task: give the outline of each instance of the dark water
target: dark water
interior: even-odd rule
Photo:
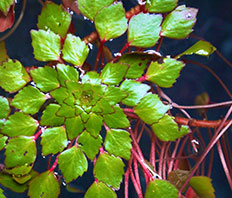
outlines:
[[[228,60],[232,62],[232,17],[231,13],[232,7],[232,3],[228,0],[195,0],[189,1],[179,1],[181,4],[185,4],[190,7],[199,8],[198,19],[195,29],[195,34],[205,39],[213,44]],[[174,87],[165,91],[176,103],[184,105],[190,105],[194,103],[195,96],[205,91],[208,93],[212,102],[220,102],[229,100],[229,98],[214,77],[200,67],[193,65],[187,65],[183,70],[180,77]],[[28,0],[27,7],[24,17],[20,25],[10,38],[6,40],[7,47],[9,56],[14,59],[18,59],[24,66],[39,65],[43,64],[33,58],[30,34],[30,29],[37,29],[36,25],[37,17],[41,11],[41,7],[37,0]],[[216,72],[225,83],[231,91],[232,79],[231,77],[232,69],[227,65],[215,54],[209,58],[193,56],[193,59],[207,65]],[[213,172],[213,183],[216,193],[216,198],[227,198],[231,197],[231,192],[218,156],[216,151]],[[180,41],[175,40],[165,39],[161,51],[162,55],[174,54],[178,54],[187,48],[197,40],[190,38],[189,39]],[[76,28],[76,34],[82,38],[94,30],[94,26],[90,22],[85,20],[82,16],[78,16],[74,15],[74,24]],[[82,190],[86,190],[93,180],[92,171],[88,171],[79,179],[73,184]],[[123,41],[125,43],[126,36],[106,44],[111,48],[113,52],[117,52],[121,49]],[[83,197],[83,194],[75,194],[67,192],[63,185],[60,197],[70,198],[73,197]],[[209,119],[217,119],[225,113],[225,110],[217,110],[209,114]],[[38,161],[43,161],[36,164],[35,169],[44,171],[46,167],[46,161],[39,157]],[[6,189],[6,197],[26,197],[26,194],[15,194]],[[137,3],[135,0],[124,0],[125,8],[128,9]],[[96,52],[95,47],[88,58],[89,63],[93,65]],[[22,6],[22,0],[18,1],[16,15],[17,16]],[[194,111],[191,112],[192,117],[198,118],[198,114]],[[123,197],[123,187],[118,194],[119,197]],[[143,150],[148,152],[147,147],[144,147]],[[144,143],[148,137],[144,137],[143,139]],[[130,197],[135,197],[131,191]],[[230,135],[230,142],[232,140]],[[91,163],[89,167],[91,170]]]

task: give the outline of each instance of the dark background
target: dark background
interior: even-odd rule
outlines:
[[[230,0],[187,0],[185,1],[179,1],[179,5],[184,4],[189,7],[194,7],[200,9],[197,18],[197,22],[194,28],[195,34],[210,42],[232,63],[232,16],[231,12],[232,8],[232,4]],[[181,74],[173,88],[163,90],[172,100],[181,105],[193,105],[196,95],[206,92],[209,94],[211,102],[219,102],[231,100],[212,75],[203,69],[197,66],[188,64],[182,71]],[[14,33],[6,40],[6,44],[9,56],[14,59],[18,59],[24,66],[38,66],[44,64],[35,60],[33,56],[32,51],[30,32],[31,29],[36,29],[37,17],[41,11],[41,5],[35,0],[28,0],[25,14],[21,23]],[[232,77],[231,79],[232,69],[225,63],[214,53],[210,58],[194,56],[188,58],[205,64],[215,71],[225,83],[231,91]],[[228,184],[216,150],[215,151],[215,158],[212,175],[213,181],[213,185],[216,191],[216,198],[229,198],[232,194]],[[191,38],[184,40],[177,40],[165,39],[160,51],[162,55],[174,55],[180,53],[198,40]],[[93,24],[83,18],[74,14],[73,19],[76,30],[76,34],[82,38],[90,33],[94,30]],[[73,185],[81,190],[85,191],[93,181],[91,169],[91,164],[89,164],[89,172],[84,174],[83,178],[79,178]],[[125,43],[126,37],[125,35],[106,44],[114,53],[118,52]],[[218,119],[225,114],[225,109],[218,109],[213,111],[209,111],[209,119]],[[46,171],[46,159],[42,159],[39,155],[34,169],[41,171]],[[68,193],[62,185],[61,193],[61,197],[69,198],[74,197],[83,197],[83,194]],[[95,59],[97,48],[94,46],[88,58],[88,62],[93,65]],[[124,0],[123,2],[126,9],[127,10],[137,4],[136,0]],[[6,197],[26,197],[26,194],[15,194],[6,189]],[[16,19],[20,12],[22,5],[22,0],[17,0],[16,9]],[[197,111],[190,111],[193,118],[198,118]],[[123,186],[118,195],[120,198],[123,197]],[[130,197],[135,197],[134,193],[130,192]],[[145,143],[147,137],[146,136],[142,138]],[[144,147],[143,150],[146,152],[149,148]],[[230,141],[232,140],[230,134]]]

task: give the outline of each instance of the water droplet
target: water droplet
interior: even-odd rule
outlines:
[[[64,186],[68,185],[64,182],[62,182],[63,186]]]
[[[84,20],[89,20],[87,17],[83,16]]]
[[[88,44],[89,47],[92,51],[93,47],[93,44],[89,43]]]
[[[34,87],[36,87],[36,84],[32,81],[30,84]]]
[[[114,55],[115,57],[123,55],[121,53],[117,52],[118,53],[114,53]]]
[[[43,159],[45,159],[45,156],[42,156]]]
[[[138,0],[138,4],[143,5],[147,4],[146,3],[146,1],[140,0]]]
[[[109,42],[113,41],[113,39],[110,39]]]

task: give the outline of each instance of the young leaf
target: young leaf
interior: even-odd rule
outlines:
[[[89,52],[89,48],[88,47],[83,40],[82,42],[81,39],[71,34],[68,34],[65,40],[64,45],[62,51],[63,56],[62,58],[69,63],[81,67],[87,57]]]
[[[71,22],[71,17],[69,13],[62,8],[62,5],[58,5],[52,2],[50,2],[48,1],[42,9],[41,15],[39,15],[38,19],[38,23],[37,25],[39,29],[43,29],[47,31],[50,30],[57,34],[58,34],[63,38],[64,38],[67,32]]]
[[[94,21],[94,19],[97,13],[103,8],[107,6],[108,6],[113,3],[114,0],[90,0],[92,1],[86,0],[78,0],[78,7],[82,14],[91,20]]]
[[[99,113],[103,115],[103,114],[107,114],[115,112],[114,108],[107,102],[109,101],[106,101],[103,97],[102,99],[98,101],[94,107],[93,106],[92,112]]]
[[[115,85],[121,82],[127,71],[128,67],[129,66],[125,64],[115,63],[107,63],[101,73],[100,78],[101,78],[103,83],[110,85]]]
[[[16,112],[12,115],[10,115],[8,119],[5,123],[3,128],[2,129],[2,133],[10,137],[21,136],[19,135],[28,136],[33,136],[36,130],[39,125],[38,121],[32,118],[32,117],[21,112]]]
[[[156,94],[148,93],[145,97],[141,99],[140,103],[134,108],[135,113],[146,123],[149,124],[151,124],[158,121],[159,119],[163,117],[164,114],[168,111],[170,107],[168,105],[164,105]]]
[[[80,116],[77,116],[73,118],[67,118],[65,121],[65,126],[69,140],[73,140],[72,139],[77,137],[83,130],[84,129],[84,125],[82,121]]]
[[[85,153],[87,157],[93,161],[97,153],[98,153],[101,146],[102,140],[102,138],[99,134],[97,138],[96,138],[92,136],[86,131],[84,131],[80,136],[78,139],[78,143],[82,144],[80,146],[81,150]]]
[[[158,122],[153,124],[152,127],[153,131],[158,138],[163,141],[174,141],[179,138],[188,133],[189,129],[188,126],[182,125],[179,130],[179,127],[175,121],[174,122],[174,117],[172,117],[167,114],[165,114]]]
[[[148,69],[146,74],[146,78],[150,81],[158,85],[158,86],[167,88],[172,86],[176,81],[176,80],[179,76],[179,74],[181,70],[184,66],[184,63],[168,57],[169,58],[164,58],[163,63],[159,64],[158,61],[154,62],[151,63]]]
[[[6,143],[6,142],[8,138],[7,136],[2,136],[4,135],[0,134],[0,151],[5,147]]]
[[[0,113],[0,119],[7,118],[8,115],[10,110],[9,103],[7,99],[7,98],[0,96],[0,110],[1,108]]]
[[[87,72],[82,78],[82,83],[89,83],[93,85],[99,85],[101,84],[101,80],[98,73],[94,71],[89,71],[91,72]]]
[[[127,97],[121,101],[126,105],[129,106],[134,106],[139,103],[139,102],[147,93],[147,92],[150,88],[150,86],[141,83],[134,80],[126,80],[121,84],[120,89],[126,93],[127,93]]]
[[[146,189],[145,198],[153,198],[155,197],[160,198],[167,198],[165,197],[172,198],[178,198],[178,190],[172,184],[165,180],[153,180],[155,181],[150,181]]]
[[[129,42],[131,46],[141,47],[145,48],[154,46],[155,44],[158,40],[160,36],[159,35],[161,29],[160,25],[162,21],[162,16],[160,15],[151,14],[147,13],[141,13],[139,14],[134,16],[130,19],[128,31],[128,42]]]
[[[89,188],[86,193],[85,196],[85,198],[104,198],[102,197],[107,198],[117,198],[117,196],[115,192],[109,187],[103,183],[101,182],[94,182]]]
[[[203,56],[205,56],[209,57],[216,49],[213,45],[206,41],[201,40],[195,43],[195,44],[179,55],[176,57],[179,58],[184,55],[190,55],[195,54]]]
[[[51,198],[56,198],[59,196],[60,190],[60,186],[58,181],[56,177],[53,172],[47,171],[42,173],[33,179],[29,184],[28,196],[31,198],[39,198],[37,197],[44,198],[48,197]]]
[[[130,158],[132,145],[131,146],[132,139],[131,141],[130,135],[127,131],[118,129],[119,130],[113,129],[112,129],[108,131],[107,132],[104,144],[105,145],[105,149],[111,154],[121,157],[127,160],[131,159]]]
[[[48,128],[43,132],[41,136],[42,140],[41,139],[42,150],[42,154],[45,156],[49,154],[55,154],[64,150],[68,143],[65,130],[64,127],[54,127],[52,128]]]
[[[194,25],[196,21],[196,17],[198,10],[194,8],[188,8],[184,6],[186,5],[183,5],[176,8],[176,9],[169,14],[165,18],[162,24],[161,36],[163,36],[176,39],[183,39],[189,35],[193,30],[192,28]]]
[[[0,187],[0,196],[1,198],[5,198],[5,195],[3,194],[4,192]]]
[[[189,183],[190,185],[194,190],[200,198],[214,198],[215,196],[214,191],[215,193],[215,191],[212,184],[212,179],[208,177],[204,176],[194,176],[190,179]]]
[[[108,114],[104,115],[104,121],[109,128],[125,128],[130,126],[130,123],[126,116],[123,112],[123,111],[120,107],[116,106],[113,108],[115,108],[115,112],[111,114]]]
[[[127,96],[126,92],[122,91],[119,87],[108,86],[106,89],[105,93],[103,97],[110,105],[114,105],[118,103],[124,98]]]
[[[59,87],[59,88],[54,90],[50,92],[50,95],[60,104],[62,104],[63,103],[65,99],[69,98],[71,95],[71,94],[68,89],[63,87]]]
[[[9,140],[7,145],[6,146],[5,157],[6,155],[5,161],[5,165],[9,168],[17,166],[22,166],[28,164],[34,163],[34,162],[36,158],[36,145],[34,139],[33,141],[33,137],[19,136],[20,137],[16,137]]]
[[[43,126],[61,126],[64,122],[64,117],[61,117],[57,116],[57,113],[60,108],[60,105],[56,104],[49,104],[43,112],[43,114],[41,118],[40,125]]]
[[[62,103],[60,108],[57,112],[57,116],[61,116],[67,118],[76,116],[75,115],[75,108],[66,104]]]
[[[6,42],[2,41],[0,43],[0,64],[1,64],[6,61],[8,61],[6,60],[10,57],[7,55],[6,45],[5,47],[5,43]]]
[[[116,157],[113,156],[106,153],[101,153],[98,158],[94,167],[94,172],[95,176],[98,180],[103,182],[108,185],[114,187],[112,188],[118,189],[120,186],[121,181],[122,183],[122,177],[124,173],[124,164],[120,158]]]
[[[94,113],[91,113],[89,118],[85,125],[86,130],[93,136],[95,137],[99,137],[98,136],[103,124],[103,118],[101,116]]]
[[[125,11],[121,2],[117,2],[107,7],[105,7],[101,10],[98,13],[95,18],[95,24],[96,28],[101,40],[105,40],[105,41],[116,38],[122,35],[127,29],[127,20],[125,16]]]
[[[86,172],[88,168],[88,164],[87,160],[85,156],[80,149],[75,146],[74,146],[69,149],[66,150],[60,154],[58,160],[59,168],[61,171],[63,175],[66,182],[68,183],[80,176],[82,176],[84,172]]]
[[[26,85],[27,82],[29,82],[30,78],[28,74],[26,72],[24,68],[20,62],[16,60],[16,61],[9,59],[8,62],[3,62],[2,66],[1,64],[0,67],[0,85],[5,91],[10,92],[15,92],[17,91]]]
[[[146,8],[147,8],[149,12],[159,13],[163,13],[172,11],[177,5],[177,1],[179,0],[149,0],[147,1],[146,2]]]
[[[5,17],[6,16],[8,12],[10,7],[14,2],[14,0],[1,0],[0,3],[0,11],[4,13]]]
[[[57,79],[57,74],[56,70],[51,67],[47,66],[43,67],[39,67],[38,69],[34,69],[30,71],[30,73],[34,82],[35,82],[37,86],[41,91],[46,92],[47,92],[59,87],[59,83]]]
[[[45,101],[47,99],[45,95],[43,94],[37,89],[31,86],[26,86],[28,87],[25,87],[21,90],[19,92],[14,98],[12,101],[11,105],[29,114],[34,114],[39,111],[40,108]]]
[[[60,39],[59,35],[56,34],[51,31],[46,31],[42,30],[36,31],[37,30],[32,30],[31,33],[32,40],[32,44],[34,51],[35,58],[40,61],[52,61],[59,60],[60,58],[60,54],[61,46]]]

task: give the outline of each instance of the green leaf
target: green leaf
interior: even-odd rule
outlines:
[[[114,108],[103,98],[97,102],[95,106],[94,108],[93,106],[92,112],[94,112],[99,113],[103,115],[104,114],[112,113],[115,112]]]
[[[96,138],[92,136],[86,131],[84,131],[80,136],[78,139],[78,143],[82,144],[80,146],[81,150],[85,153],[87,157],[93,161],[97,153],[98,153],[102,143],[102,138],[99,134],[97,138]]]
[[[127,160],[129,160],[130,159],[132,144],[131,145],[132,139],[131,141],[130,135],[127,131],[118,129],[119,130],[113,129],[112,129],[108,131],[107,132],[104,144],[105,145],[105,149],[111,154],[121,157]]]
[[[12,176],[11,176],[8,174],[6,174],[0,173],[0,184],[9,189],[13,191],[18,193],[22,193],[26,191],[28,187],[27,188],[27,184],[22,184],[24,185],[19,184],[13,180]]]
[[[3,194],[4,192],[0,187],[0,196],[1,198],[5,198],[5,195]]]
[[[40,108],[43,104],[47,98],[46,97],[46,96],[37,89],[31,86],[26,86],[28,87],[25,87],[21,90],[19,92],[14,98],[12,101],[11,105],[29,114],[34,114],[39,111]]]
[[[36,85],[41,91],[46,92],[47,92],[59,87],[59,83],[57,79],[57,74],[56,70],[51,67],[47,66],[43,67],[39,67],[38,69],[34,69],[30,71],[30,73],[34,82],[36,83]]]
[[[157,94],[148,93],[140,102],[134,109],[135,112],[145,123],[150,124],[151,124],[158,121],[159,119],[163,117],[166,112],[170,109],[170,106],[166,105],[163,104]]]
[[[154,62],[151,63],[147,71],[146,75],[146,79],[158,85],[158,86],[167,88],[172,86],[176,81],[176,80],[179,76],[181,70],[184,66],[185,64],[182,62],[168,57],[163,59],[163,63],[159,64],[158,61]]]
[[[37,60],[42,61],[52,61],[59,60],[60,58],[61,43],[60,42],[60,36],[56,34],[51,31],[46,31],[42,30],[36,31],[37,30],[32,30],[31,33],[32,40],[32,44],[34,51],[34,55]]]
[[[5,119],[0,119],[0,131],[5,122]]]
[[[31,179],[31,175],[29,173],[28,175],[17,177],[14,175],[12,176],[15,181],[20,184],[24,184],[25,183]]]
[[[55,91],[50,92],[50,95],[60,104],[62,104],[63,103],[65,99],[69,98],[71,95],[71,94],[67,88],[61,87],[60,88],[53,90]]]
[[[131,46],[141,47],[145,48],[154,46],[155,44],[158,40],[160,36],[159,35],[161,28],[160,26],[162,21],[162,16],[160,15],[151,14],[147,13],[141,13],[134,16],[130,19],[128,31],[128,42],[129,42]]]
[[[65,126],[69,140],[71,140],[75,138],[83,131],[84,127],[83,123],[80,116],[77,116],[73,118],[67,118],[65,121]]]
[[[108,6],[113,3],[114,0],[103,0],[105,1],[99,0],[90,0],[92,1],[86,0],[78,0],[78,7],[82,14],[91,20],[94,21],[94,19],[96,15],[100,10],[106,6]]]
[[[49,154],[55,154],[59,152],[62,152],[67,145],[68,143],[65,130],[64,127],[54,127],[52,128],[48,128],[43,132],[41,136],[42,140],[41,139],[42,150],[42,154],[45,156]]]
[[[57,66],[58,76],[58,80],[59,80],[61,85],[64,86],[66,86],[65,82],[68,81],[73,81],[77,82],[79,79],[79,74],[75,68],[67,65],[62,64],[58,64]]]
[[[0,119],[7,118],[7,117],[10,112],[9,102],[8,102],[7,98],[0,96],[0,110],[1,108],[0,115]]]
[[[82,78],[82,83],[89,83],[93,85],[99,85],[101,84],[101,80],[98,73],[95,71],[89,71],[91,72],[87,72]]]
[[[14,2],[14,0],[1,0],[0,3],[0,12],[1,10],[4,14],[6,16],[10,8],[10,7]]]
[[[155,181],[150,181],[146,189],[145,198],[155,198],[153,197],[162,198],[178,198],[178,190],[172,184],[165,180],[153,180]]]
[[[146,1],[146,10],[147,8],[149,12],[160,13],[164,13],[172,11],[177,5],[178,0],[150,0]]]
[[[101,182],[94,182],[89,188],[86,193],[85,196],[85,198],[104,198],[102,197],[107,198],[117,198],[117,196],[115,192],[109,187],[103,183]]]
[[[127,29],[127,20],[125,16],[125,11],[121,2],[117,2],[107,7],[105,7],[101,10],[98,13],[95,18],[95,24],[96,28],[101,40],[105,40],[106,41],[111,39],[116,38],[122,35]]]
[[[0,150],[1,150],[5,147],[6,143],[6,142],[8,138],[7,136],[2,136],[4,135],[0,134]]]
[[[208,177],[204,176],[194,176],[190,179],[189,183],[192,188],[193,188],[197,195],[201,198],[214,198],[215,196],[214,191],[215,193],[215,191],[212,184],[212,179]]]
[[[59,196],[60,190],[60,186],[58,181],[56,177],[53,172],[47,171],[46,171],[34,178],[29,184],[28,196],[31,198],[56,198]]]
[[[82,42],[81,39],[71,34],[68,34],[65,40],[64,45],[62,51],[63,56],[62,58],[69,63],[81,67],[88,55],[89,51],[89,49],[88,47],[83,40]]]
[[[198,10],[194,8],[189,8],[184,6],[186,5],[183,5],[176,8],[176,9],[166,16],[162,24],[161,36],[177,39],[183,39],[189,35],[193,30],[192,28],[194,25],[196,21],[196,17]]]
[[[179,127],[175,121],[174,122],[174,117],[172,117],[167,114],[165,114],[158,122],[153,124],[152,127],[153,131],[158,138],[163,141],[174,141],[179,138],[188,133],[189,129],[188,126],[182,125],[179,130]]]
[[[103,118],[101,116],[94,114],[96,113],[91,113],[89,118],[85,125],[86,130],[93,136],[95,137],[99,137],[98,136],[103,124]]]
[[[106,153],[101,153],[98,158],[94,167],[94,172],[95,176],[98,180],[103,182],[108,185],[114,187],[112,188],[118,189],[120,186],[121,181],[122,183],[122,177],[124,173],[124,164],[120,158],[112,156]]]
[[[21,166],[29,164],[34,163],[34,162],[36,158],[36,145],[34,140],[33,138],[35,137],[18,136],[20,137],[16,137],[9,140],[7,145],[6,146],[5,157],[6,155],[5,162],[6,166],[10,168],[13,167],[17,166]]]
[[[104,68],[101,73],[100,78],[101,78],[103,83],[110,85],[115,85],[121,82],[127,71],[128,67],[128,65],[124,64],[117,63],[113,63],[109,62],[111,63],[106,64]]]
[[[115,108],[115,112],[111,114],[108,114],[104,115],[104,121],[109,128],[126,128],[130,126],[130,123],[126,116],[123,112],[123,111],[120,107],[116,106],[113,108]]]
[[[10,168],[5,168],[4,171],[5,172],[12,175],[19,176],[17,177],[27,175],[32,169],[33,164],[32,166],[32,164],[30,165],[16,166],[16,167],[9,169]]]
[[[106,89],[105,93],[103,97],[110,105],[114,105],[118,103],[124,98],[128,95],[118,87],[108,86]]]
[[[59,168],[61,171],[64,177],[65,181],[69,183],[70,182],[78,177],[83,175],[83,173],[87,171],[88,167],[88,163],[86,158],[85,156],[80,149],[75,146],[74,146],[69,149],[66,150],[60,154],[58,160]]]
[[[28,136],[33,136],[36,130],[39,125],[38,121],[32,118],[32,117],[21,112],[15,112],[13,115],[9,116],[8,120],[5,123],[3,128],[2,129],[2,133],[10,137],[21,136],[19,135]]]
[[[61,116],[66,118],[70,117],[74,117],[75,115],[75,108],[63,103],[60,108],[57,112],[57,116]]]
[[[134,80],[126,80],[121,84],[120,89],[126,93],[127,93],[127,97],[121,101],[126,105],[129,106],[134,106],[139,103],[139,102],[147,93],[147,92],[150,88],[150,86],[141,83]]]
[[[43,126],[59,126],[63,124],[65,119],[62,117],[57,116],[57,113],[60,108],[60,105],[56,104],[49,104],[43,112],[43,114],[41,118],[40,125]]]
[[[8,62],[3,62],[2,66],[1,64],[0,67],[0,85],[5,91],[10,92],[15,92],[22,88],[23,87],[30,81],[30,77],[29,76],[26,72],[24,68],[20,62],[16,60],[16,61],[9,59]]]
[[[38,23],[37,25],[39,29],[50,30],[57,34],[58,34],[63,38],[64,38],[69,28],[71,21],[71,17],[69,13],[63,9],[62,5],[58,5],[52,2],[46,2],[45,6],[43,6],[41,14],[38,18]]]
[[[195,54],[203,56],[205,56],[209,57],[216,49],[212,44],[206,41],[201,40],[197,42],[192,46],[176,57],[179,58],[184,55],[190,55]]]

